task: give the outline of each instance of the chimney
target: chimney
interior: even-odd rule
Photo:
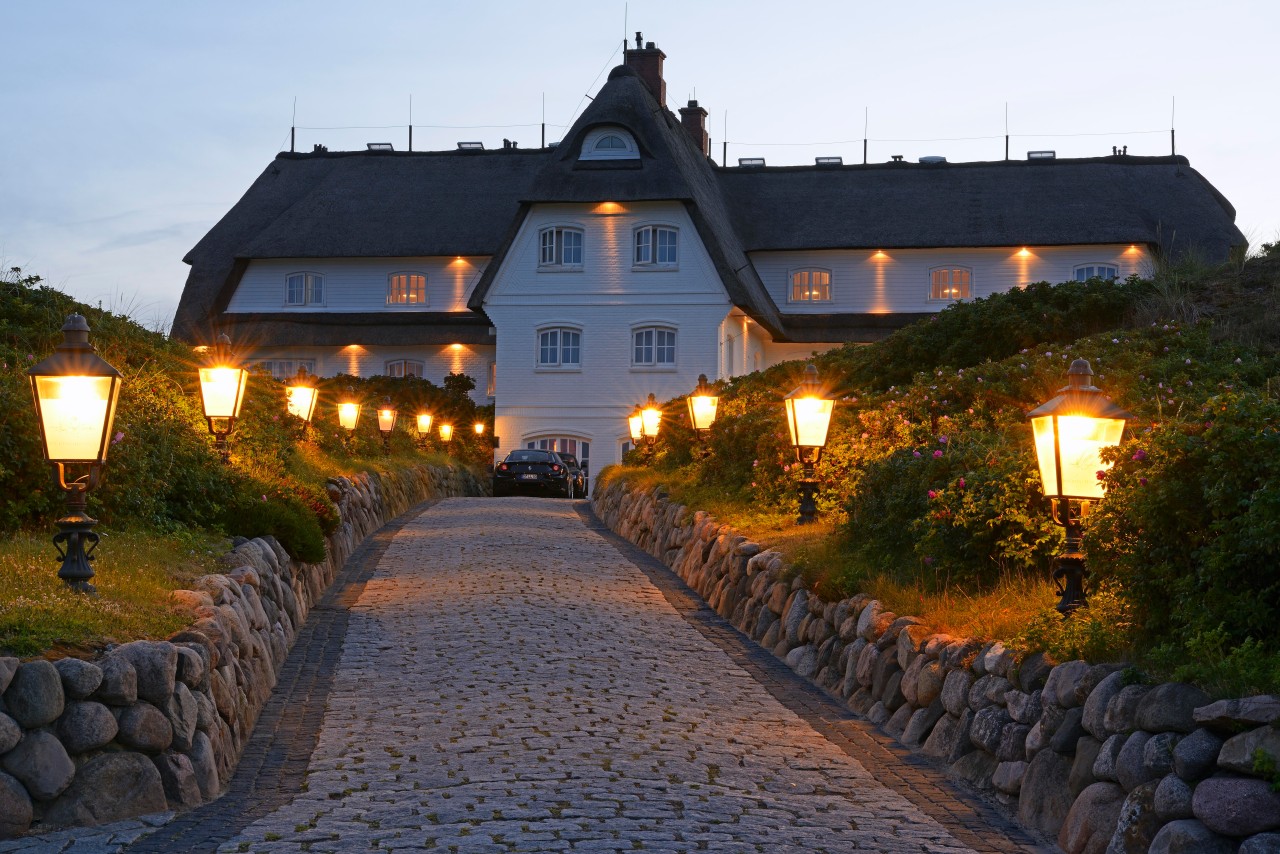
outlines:
[[[641,49],[642,37],[641,32],[636,32],[636,48],[625,51],[625,65],[636,71],[654,96],[661,107],[666,108],[666,93],[663,75],[663,61],[667,56],[650,41]]]
[[[682,124],[704,157],[709,156],[710,148],[710,140],[706,128],[707,111],[700,107],[697,100],[688,100],[688,106],[679,109]]]

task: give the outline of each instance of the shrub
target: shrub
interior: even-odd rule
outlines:
[[[274,535],[293,558],[308,563],[316,563],[324,560],[326,553],[324,536],[319,521],[314,513],[303,501],[293,495],[280,495],[272,485],[259,481],[249,481],[242,486],[222,510],[217,521],[224,529],[248,538],[269,535]]]

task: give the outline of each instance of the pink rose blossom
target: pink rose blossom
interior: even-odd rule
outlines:
[[[933,452],[933,456],[935,459],[940,458],[943,456],[943,452],[940,450],[936,450]]]

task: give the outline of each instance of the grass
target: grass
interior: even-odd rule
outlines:
[[[70,591],[56,575],[59,563],[50,537],[26,533],[0,539],[0,651],[19,656],[82,654],[104,647],[107,643],[166,637],[189,624],[190,618],[171,604],[169,592],[190,584],[196,577],[218,569],[218,556],[226,550],[224,538],[206,533],[157,534],[153,532],[104,530],[94,561],[96,594],[90,597]]]

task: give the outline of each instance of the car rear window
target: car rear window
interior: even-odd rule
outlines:
[[[517,451],[511,453],[507,458],[506,462],[551,462],[552,458],[550,452],[538,451]]]

